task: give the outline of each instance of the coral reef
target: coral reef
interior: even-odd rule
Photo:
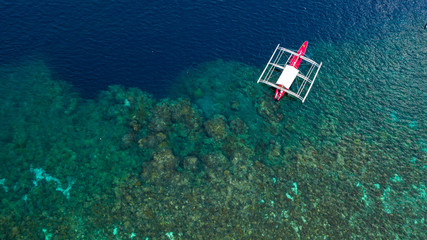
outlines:
[[[360,79],[359,75],[372,74],[371,69],[346,70],[345,74],[325,68],[318,88],[310,96],[309,104],[302,105],[286,96],[280,102],[272,101],[273,90],[256,86],[253,76],[262,70],[241,63],[219,60],[198,65],[181,76],[178,83],[179,95],[166,99],[158,99],[136,88],[111,86],[95,99],[81,99],[68,84],[54,79],[45,63],[37,62],[14,68],[0,69],[0,78],[5,85],[0,91],[2,121],[0,139],[1,166],[0,173],[0,239],[261,239],[424,239],[426,188],[425,179],[426,141],[425,102],[413,96],[401,100],[403,107],[395,103],[394,92],[387,87],[375,88],[383,94],[371,95],[349,87],[358,83],[367,89],[373,87]],[[358,67],[364,65],[351,54],[328,55],[328,60],[344,66],[344,61]],[[319,46],[316,54],[340,52],[337,47]],[[367,47],[361,51],[369,58],[381,53]],[[383,76],[395,90],[407,82],[394,83],[387,74]],[[425,81],[414,78],[414,83],[425,87]],[[340,46],[350,50],[355,46]]]

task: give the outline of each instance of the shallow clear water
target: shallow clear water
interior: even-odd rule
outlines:
[[[145,3],[112,2],[83,2],[63,3],[58,1],[32,5],[28,2],[0,3],[1,18],[6,30],[0,37],[2,58],[0,72],[1,83],[0,168],[0,239],[313,239],[424,239],[426,203],[427,105],[426,18],[425,1],[409,2],[346,1],[338,4],[319,1],[293,5],[289,2],[266,5],[256,1],[167,2]],[[274,90],[255,82],[277,43],[296,50],[304,40],[310,41],[306,55],[324,64],[305,104],[286,96],[279,102],[273,101]]]

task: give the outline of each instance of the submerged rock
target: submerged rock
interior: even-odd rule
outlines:
[[[149,130],[158,132],[165,131],[168,129],[171,123],[171,118],[170,105],[165,102],[159,103],[161,104],[156,105],[154,109],[152,118],[151,118],[148,126]]]
[[[248,128],[245,122],[243,122],[240,118],[236,116],[232,116],[230,120],[230,128],[233,133],[238,134],[242,134],[247,132]]]
[[[132,130],[136,132],[140,130],[141,128],[141,123],[135,118],[134,118],[130,121],[129,125],[132,129]]]
[[[152,164],[158,171],[169,172],[175,170],[177,165],[177,158],[175,157],[170,149],[162,149],[153,154],[153,160]]]
[[[197,157],[191,156],[187,156],[189,157],[185,157],[183,161],[183,168],[187,170],[194,171],[196,171],[198,168],[198,163],[199,161]]]
[[[204,125],[206,131],[208,135],[209,136],[215,139],[224,139],[226,136],[228,131],[228,127],[226,122],[226,118],[222,115],[215,115],[213,119],[207,121]]]
[[[185,124],[185,127],[190,130],[198,130],[201,126],[202,119],[201,116],[202,114],[193,107],[191,103],[188,99],[181,99],[171,106],[171,118],[174,123],[181,123]]]
[[[204,94],[201,88],[197,88],[197,89],[193,91],[192,95],[194,99],[202,98],[204,95]]]
[[[240,103],[237,101],[232,101],[231,104],[231,109],[235,111],[238,111],[240,108]]]
[[[160,132],[155,134],[154,134],[141,138],[138,142],[139,147],[145,149],[157,149],[161,143],[165,141],[167,137],[164,133]]]
[[[274,102],[265,98],[259,98],[258,101],[256,108],[259,115],[261,116],[265,119],[270,122],[280,122],[282,118],[282,114],[278,112],[279,106],[279,104],[274,104]]]
[[[207,167],[212,169],[221,168],[227,168],[227,167],[229,164],[229,162],[227,158],[220,152],[215,152],[217,153],[214,153],[206,155],[202,158],[203,164]]]
[[[132,147],[135,143],[136,141],[136,137],[134,132],[129,132],[123,136],[121,140],[120,147],[122,150],[125,149]]]

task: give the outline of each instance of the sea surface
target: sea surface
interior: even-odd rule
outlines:
[[[201,1],[197,0],[145,1],[0,1],[0,239],[362,239],[426,239],[427,89],[427,1],[380,0],[306,1]],[[289,95],[275,102],[274,89],[256,82],[277,44],[296,51],[304,41],[309,41],[306,56],[323,64],[305,104]]]

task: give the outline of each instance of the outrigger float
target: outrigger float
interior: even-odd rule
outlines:
[[[315,80],[322,65],[322,62],[319,64],[312,60],[304,56],[308,43],[306,40],[301,47],[296,53],[288,49],[282,47],[278,44],[274,52],[258,80],[257,83],[261,82],[273,87],[276,88],[275,98],[278,102],[283,96],[286,93],[301,100],[304,103],[308,95]]]

